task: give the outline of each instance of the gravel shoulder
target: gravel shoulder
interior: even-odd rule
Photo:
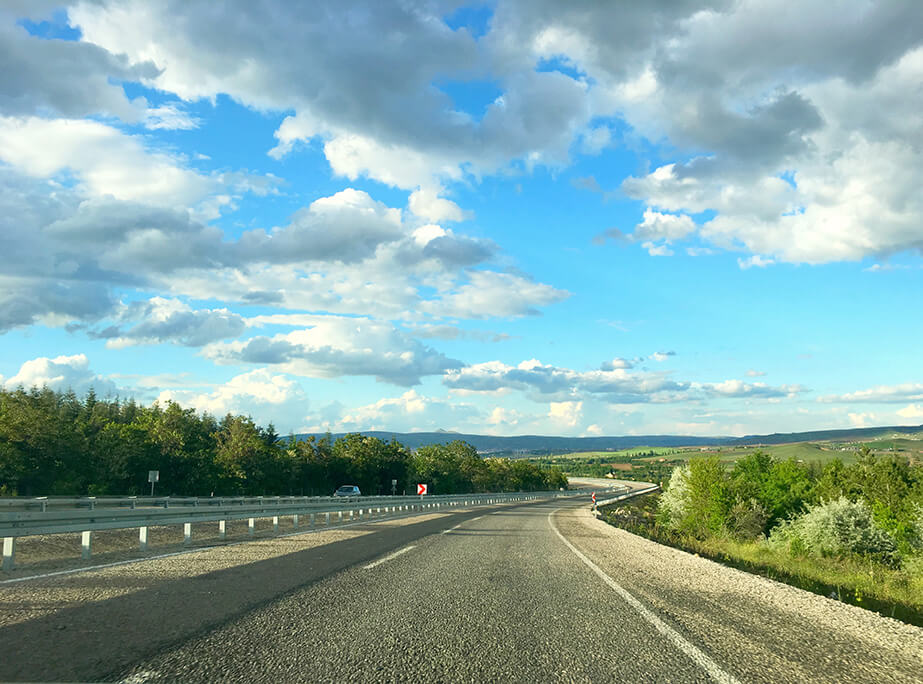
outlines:
[[[741,679],[754,682],[802,681],[823,682],[923,682],[923,629],[755,575],[729,568],[715,562],[641,538],[596,519],[586,507],[560,510],[553,519],[560,532],[613,579]]]

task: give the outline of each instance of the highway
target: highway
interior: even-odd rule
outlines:
[[[585,499],[502,506],[359,525],[349,528],[217,548],[98,571],[0,585],[0,680],[245,681],[420,681],[923,682],[923,630],[643,540],[594,519]]]

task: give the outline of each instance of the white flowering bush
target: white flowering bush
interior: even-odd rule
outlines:
[[[775,527],[770,534],[769,543],[777,547],[786,547],[794,554],[803,553],[818,556],[867,555],[889,560],[894,554],[896,546],[891,536],[876,524],[870,511],[863,502],[852,502],[844,497],[808,507],[807,512]]]
[[[690,469],[687,464],[674,469],[667,487],[661,495],[658,510],[658,514],[661,523],[668,527],[676,527],[686,516],[688,509],[688,482]]]

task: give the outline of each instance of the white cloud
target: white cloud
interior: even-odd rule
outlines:
[[[174,401],[185,407],[190,407],[221,417],[229,413],[251,415],[259,424],[266,425],[272,421],[284,433],[294,429],[303,423],[308,409],[307,397],[298,382],[282,374],[274,374],[268,369],[262,368],[238,375],[208,392],[179,389],[170,389],[162,391],[157,398],[159,402]]]
[[[432,188],[418,188],[409,196],[408,207],[412,213],[428,221],[434,222],[470,220],[473,216],[472,212],[463,210],[455,203],[450,200],[440,197],[438,189]]]
[[[749,377],[759,377],[764,376],[767,374],[765,372],[756,370],[754,369],[750,369],[745,373]]]
[[[114,383],[98,375],[90,369],[88,358],[84,353],[68,356],[63,355],[54,358],[40,357],[24,362],[16,374],[3,382],[6,389],[12,389],[20,385],[26,388],[46,386],[52,390],[61,391],[71,389],[80,397],[92,387],[99,395],[116,394],[117,389]]]
[[[897,411],[896,410],[897,415],[903,418],[910,419],[923,419],[923,404],[911,404]]]
[[[593,397],[612,404],[625,404],[694,402],[709,399],[736,398],[771,399],[792,398],[809,390],[801,385],[770,386],[764,383],[748,383],[738,380],[728,380],[717,383],[697,383],[674,380],[665,372],[635,371],[609,363],[603,364],[600,370],[580,371],[544,364],[536,359],[531,359],[514,366],[495,361],[480,363],[449,371],[443,376],[443,383],[454,392],[462,391],[482,393],[493,393],[512,390],[524,392],[533,401],[542,401],[551,398],[559,402],[573,401],[577,398]]]
[[[0,117],[0,159],[34,177],[47,178],[73,173],[90,196],[174,206],[187,206],[199,201],[216,188],[212,180],[182,166],[179,161],[162,152],[148,150],[140,138],[127,135],[112,127],[96,121],[78,120]]]
[[[244,332],[246,325],[243,317],[224,308],[195,310],[180,300],[155,297],[146,302],[138,302],[125,307],[119,318],[123,322],[137,322],[130,327],[112,326],[99,331],[91,331],[91,337],[106,339],[106,347],[118,349],[135,345],[174,342],[184,346],[199,347],[215,341],[237,336]]]
[[[162,105],[147,109],[144,116],[144,124],[146,128],[153,130],[192,130],[198,128],[201,121],[184,110],[181,103],[175,102],[169,102]]]
[[[829,395],[820,397],[819,401],[823,402],[846,403],[896,403],[923,400],[923,383],[904,383],[892,386],[882,385],[859,391],[838,395]]]
[[[743,271],[752,267],[764,268],[775,263],[773,259],[769,258],[765,258],[757,254],[746,258],[738,258],[738,265]]]
[[[245,340],[207,345],[203,352],[206,357],[220,364],[252,363],[257,364],[274,364],[289,374],[312,377],[371,376],[381,381],[403,386],[416,385],[425,375],[440,375],[447,370],[460,367],[462,363],[412,339],[388,323],[366,319],[327,316],[318,317],[312,327],[270,337],[258,336]]]
[[[552,422],[568,428],[576,427],[582,416],[583,402],[577,401],[570,401],[568,402],[553,402],[549,404],[549,408],[548,417]]]

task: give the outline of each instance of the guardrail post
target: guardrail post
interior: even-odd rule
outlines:
[[[273,533],[277,533],[279,529],[279,517],[277,516],[273,516],[272,520],[273,524]]]
[[[139,528],[139,547],[141,551],[146,551],[148,547],[148,526],[143,526]]]
[[[219,520],[219,538],[222,540],[226,539],[226,520]]]
[[[88,530],[82,532],[81,544],[82,556],[83,559],[88,559],[91,557],[92,549],[92,540],[93,532]]]
[[[184,523],[184,539],[183,544],[188,546],[191,542],[191,534],[192,536],[191,528],[191,524],[191,522]]]
[[[253,536],[255,532],[255,519],[251,517],[252,518],[248,518],[248,535]]]
[[[293,529],[298,529],[299,525],[299,515],[297,514],[293,514],[292,519],[293,517]]]
[[[339,511],[338,512],[338,522],[342,523],[343,521],[343,511],[341,510]]]
[[[15,555],[16,537],[4,537],[3,541],[2,562],[2,571],[12,571],[15,566]]]
[[[316,528],[316,514],[311,512],[310,517],[310,527],[312,530]]]
[[[331,523],[330,514],[328,511],[326,514],[325,512],[325,525],[326,527],[330,527]]]
[[[352,521],[354,517],[354,512],[351,508],[349,511],[349,520]]]

